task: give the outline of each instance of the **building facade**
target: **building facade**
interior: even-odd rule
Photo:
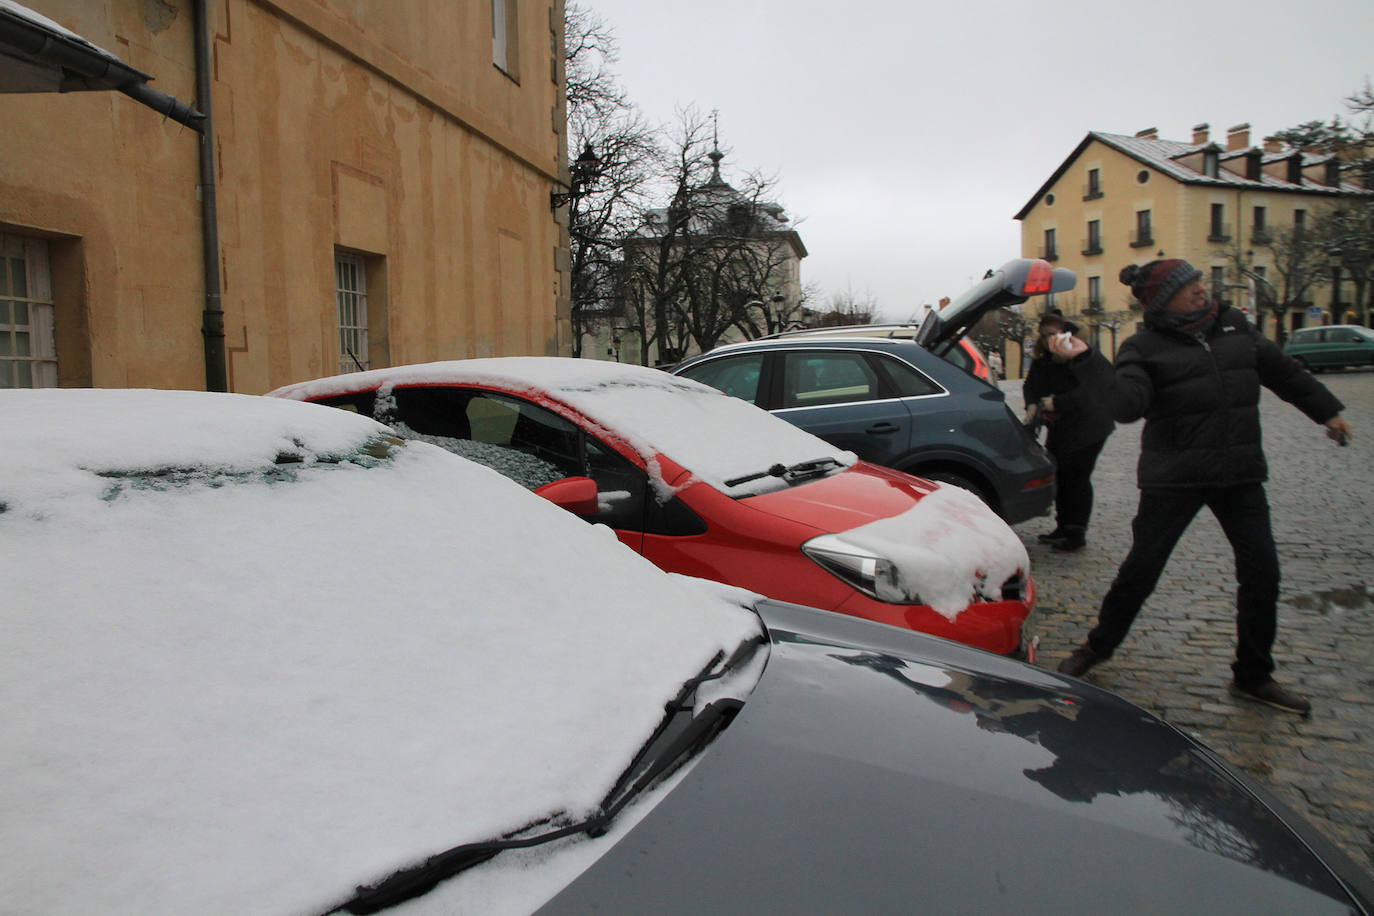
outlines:
[[[24,335],[31,365],[8,384],[116,387],[214,388],[206,369],[214,331],[203,321],[208,299],[222,310],[224,379],[227,390],[256,394],[288,382],[353,369],[446,358],[568,353],[566,235],[549,197],[567,183],[562,0],[427,0],[362,4],[340,0],[29,0],[29,8],[155,78],[157,89],[196,105],[198,80],[209,87],[208,128],[203,136],[113,92],[0,94],[0,244],[7,268],[0,275],[0,329]]]
[[[1162,140],[1153,128],[1130,136],[1090,132],[1014,217],[1021,221],[1022,256],[1044,258],[1075,271],[1080,281],[1074,292],[1057,296],[1053,304],[1083,325],[1098,346],[1113,354],[1119,338],[1134,331],[1137,316],[1129,289],[1117,279],[1122,267],[1165,257],[1184,258],[1200,269],[1218,299],[1246,310],[1255,321],[1259,296],[1281,301],[1288,265],[1283,262],[1282,242],[1344,196],[1366,192],[1335,156],[1304,153],[1271,140],[1253,146],[1248,123],[1228,129],[1224,144],[1211,139],[1208,124],[1198,124],[1190,142]],[[1330,319],[1338,287],[1321,277],[1264,331],[1280,338],[1288,330]]]

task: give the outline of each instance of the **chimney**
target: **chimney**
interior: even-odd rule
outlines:
[[[1208,143],[1209,139],[1209,123],[1201,123],[1193,126],[1193,139],[1192,141],[1194,145],[1204,145]]]
[[[1277,153],[1283,150],[1283,145],[1281,141],[1274,137],[1265,137],[1263,149],[1267,153]]]
[[[1134,136],[1137,138],[1143,139],[1154,140],[1158,138],[1158,131],[1156,127],[1152,127],[1137,132]]]
[[[1250,123],[1243,123],[1227,129],[1227,150],[1228,152],[1247,148],[1250,144]]]

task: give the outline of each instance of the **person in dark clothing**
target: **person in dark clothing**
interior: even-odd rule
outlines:
[[[1056,460],[1055,530],[1038,538],[1060,552],[1083,549],[1094,498],[1091,476],[1104,443],[1115,427],[1103,398],[1095,391],[1082,385],[1066,360],[1050,352],[1049,343],[1053,337],[1064,332],[1076,334],[1078,327],[1052,311],[1041,318],[1031,364],[1023,384],[1023,393],[1028,417],[1047,425],[1046,447]]]
[[[1237,645],[1230,693],[1302,715],[1310,713],[1310,702],[1274,681],[1271,650],[1275,637],[1280,571],[1264,486],[1267,475],[1259,413],[1261,384],[1326,428],[1327,435],[1343,446],[1352,436],[1350,425],[1340,416],[1343,404],[1301,366],[1260,333],[1239,313],[1212,300],[1201,282],[1202,273],[1185,261],[1169,258],[1123,269],[1120,275],[1144,309],[1144,328],[1123,343],[1114,366],[1075,338],[1055,338],[1050,348],[1065,358],[1081,383],[1103,393],[1117,422],[1145,421],[1138,467],[1139,507],[1132,525],[1133,543],[1101,605],[1098,622],[1082,645],[1060,664],[1059,671],[1078,677],[1113,655],[1155,585],[1180,537],[1204,505],[1215,515],[1234,551],[1237,583]]]

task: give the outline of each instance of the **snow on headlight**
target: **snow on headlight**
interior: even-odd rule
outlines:
[[[904,513],[843,532],[844,540],[890,561],[907,590],[918,592],[925,603],[951,621],[968,606],[972,597],[1001,601],[1003,582],[1030,567],[1027,551],[1015,532],[974,494],[957,487],[941,486]]]

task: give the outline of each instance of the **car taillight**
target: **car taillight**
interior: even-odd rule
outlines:
[[[1033,259],[1022,289],[1022,295],[1035,295],[1050,292],[1053,275],[1053,269],[1049,263],[1042,259]]]
[[[1055,474],[1051,474],[1027,480],[1021,487],[1022,491],[1034,489],[1050,485],[1055,482]]]

